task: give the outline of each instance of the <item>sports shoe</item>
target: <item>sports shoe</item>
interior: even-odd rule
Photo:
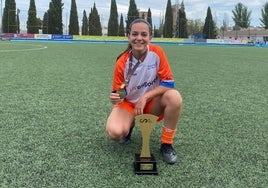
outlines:
[[[133,123],[133,126],[131,127],[127,136],[119,140],[118,143],[122,144],[127,143],[130,141],[132,132],[135,125],[134,121]]]
[[[177,159],[177,157],[176,153],[171,144],[161,144],[161,146],[160,150],[163,157],[163,160],[169,164],[173,164],[176,163]]]

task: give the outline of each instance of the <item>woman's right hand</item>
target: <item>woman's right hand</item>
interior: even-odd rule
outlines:
[[[109,97],[112,104],[117,104],[122,102],[123,100],[124,99],[120,99],[120,97],[118,93],[110,93],[110,97]]]

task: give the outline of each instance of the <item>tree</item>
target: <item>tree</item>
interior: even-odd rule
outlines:
[[[48,18],[48,33],[51,34],[63,34],[63,29],[62,16],[62,12],[63,6],[64,4],[60,1],[62,0],[51,0],[50,5],[49,3]]]
[[[102,29],[100,19],[100,17],[97,10],[95,3],[94,2],[93,8],[91,10],[89,17],[89,35],[101,36],[102,34]]]
[[[163,16],[160,18],[159,27],[157,30],[155,26],[154,28],[154,34],[156,37],[155,33],[156,31],[157,35],[157,36],[162,37],[163,37],[164,23],[164,16]]]
[[[147,21],[151,26],[152,27],[153,27],[152,24],[152,15],[150,7],[148,10]],[[151,30],[151,32],[152,32],[152,31]],[[151,34],[152,36],[152,33]]]
[[[5,5],[2,17],[2,32],[4,33],[8,33],[9,29],[8,27],[9,23],[8,24],[8,19],[9,13],[8,15],[9,5],[9,1],[7,0],[5,1]]]
[[[212,16],[210,7],[208,7],[207,11],[207,15],[205,21],[204,27],[203,30],[203,34],[206,39],[214,39],[216,38],[216,34],[215,32],[216,30],[214,22]]]
[[[89,26],[88,25],[88,21],[86,12],[84,9],[83,13],[82,26],[82,35],[88,35],[89,34],[88,31]]]
[[[31,33],[34,34],[39,33],[39,28],[37,19],[36,14],[36,9],[35,0],[30,0],[30,4],[28,12],[27,28],[27,33]]]
[[[119,29],[118,36],[125,36],[125,32],[124,25],[123,15],[121,14],[120,18]]]
[[[183,1],[180,9],[179,9],[177,18],[176,22],[175,37],[178,38],[186,38],[188,37],[187,26],[187,22],[185,10]]]
[[[130,29],[130,25],[132,22],[133,21],[138,18],[139,18],[139,13],[136,5],[135,0],[130,0],[130,3],[127,16],[126,27],[126,33],[129,34]]]
[[[20,9],[17,9],[16,19],[17,33],[20,33],[20,21],[19,17]]]
[[[76,2],[75,0],[72,0],[71,3],[70,17],[69,20],[69,34],[72,35],[79,35],[79,29],[78,16]]]
[[[45,12],[43,17],[42,30],[43,35],[44,34],[48,34],[48,12]]]
[[[203,30],[204,22],[201,21],[201,19],[198,19],[194,20],[188,20],[187,23],[187,30],[189,33],[190,34],[194,34],[203,33]]]
[[[116,0],[111,0],[110,15],[108,23],[108,34],[106,35],[111,36],[118,36],[118,14],[117,9]]]
[[[18,28],[17,23],[16,9],[16,5],[15,0],[6,0],[5,3],[4,12],[3,10],[2,25],[2,29],[3,33],[17,33]]]
[[[262,14],[262,18],[260,20],[262,24],[261,25],[266,29],[268,29],[268,2],[266,2],[263,7],[262,12],[261,10]]]
[[[168,38],[172,38],[173,36],[173,17],[171,4],[171,0],[168,0],[166,9],[165,18],[164,26],[163,31],[163,37]]]
[[[44,21],[39,18],[37,18],[37,26],[39,30],[42,29],[43,22]]]
[[[161,36],[161,34],[160,29],[156,29],[156,27],[154,24],[154,30],[153,28],[154,32],[153,31],[154,38],[160,38]]]
[[[235,8],[236,9],[232,10],[233,16],[232,18],[235,23],[235,26],[236,29],[237,31],[238,27],[243,28],[248,28],[250,25],[250,21],[251,11],[248,11],[248,8],[244,5],[242,3],[238,3],[235,7]]]

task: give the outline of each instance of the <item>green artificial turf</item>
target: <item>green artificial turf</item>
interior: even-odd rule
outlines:
[[[174,143],[174,147],[178,154],[178,162],[174,165],[168,165],[163,162],[159,152],[161,128],[161,124],[156,124],[151,137],[151,152],[157,157],[158,176],[135,175],[133,171],[134,154],[140,152],[141,146],[141,139],[139,128],[135,127],[132,138],[132,142],[126,145],[121,145],[110,140],[105,131],[105,122],[112,106],[109,102],[108,96],[111,89],[111,80],[115,58],[127,46],[123,45],[76,43],[56,43],[0,42],[0,187],[116,187],[120,188],[129,187],[188,187],[236,187],[268,187],[268,117],[267,113],[268,85],[268,77],[267,48],[247,47],[177,46],[163,45],[170,62],[176,81],[176,88],[181,92],[184,102],[183,111]]]

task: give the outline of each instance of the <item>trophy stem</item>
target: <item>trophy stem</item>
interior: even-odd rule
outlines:
[[[152,131],[153,125],[148,125],[142,126],[140,125],[142,136],[142,148],[141,152],[140,157],[144,158],[149,157],[147,158],[151,157],[150,150],[150,136]]]

